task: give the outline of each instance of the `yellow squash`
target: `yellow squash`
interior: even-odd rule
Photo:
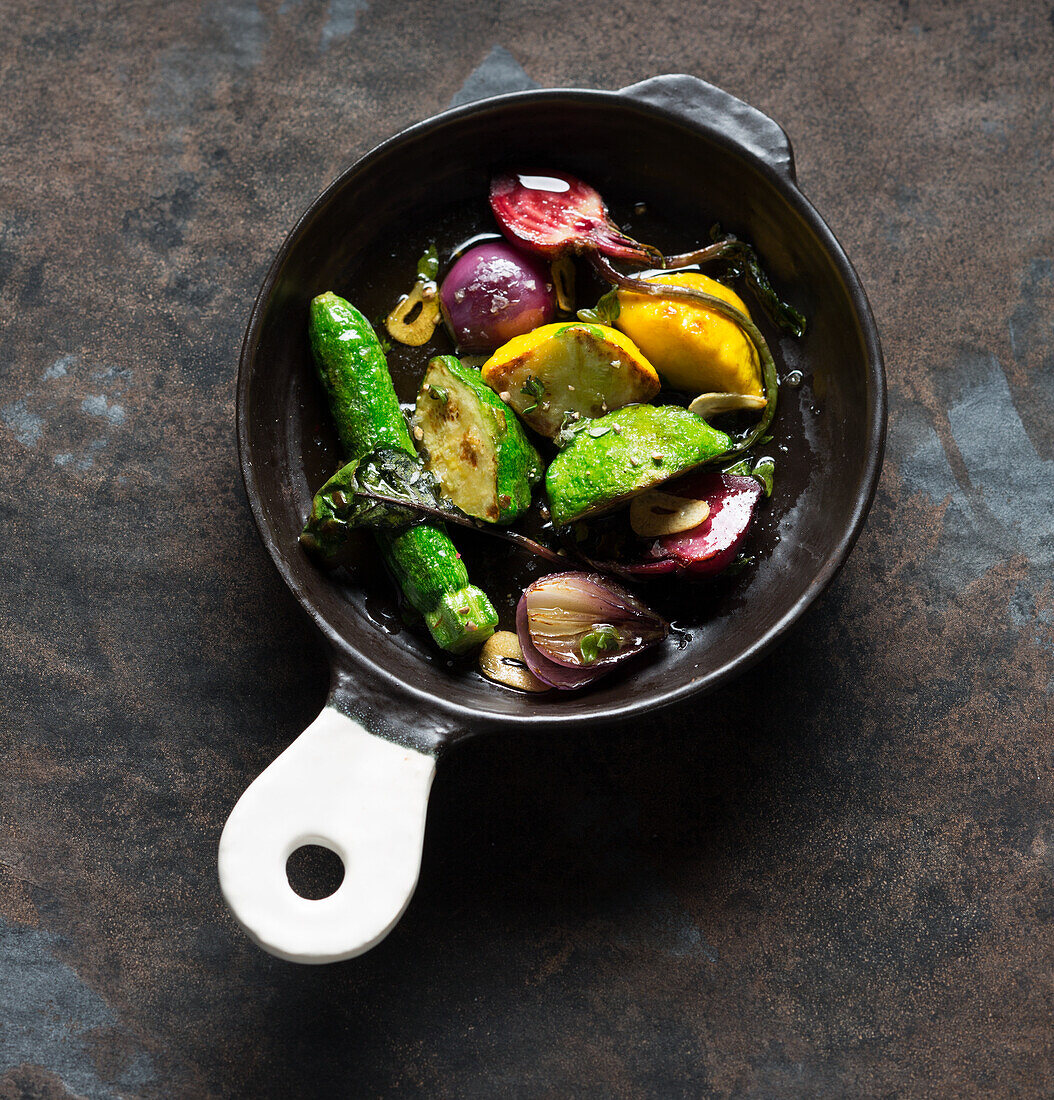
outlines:
[[[659,392],[660,384],[656,371],[632,341],[614,328],[579,322],[563,322],[543,326],[509,341],[497,350],[482,367],[482,378],[532,429],[550,438],[557,433],[568,413],[593,419],[627,405],[649,401]]]
[[[715,392],[761,396],[763,391],[760,365],[756,348],[738,325],[713,311],[678,299],[654,297],[620,289],[618,293],[619,314],[615,324],[634,342],[669,385],[689,393]],[[723,299],[749,317],[746,305],[730,288],[695,271],[654,275],[651,280],[695,289]]]

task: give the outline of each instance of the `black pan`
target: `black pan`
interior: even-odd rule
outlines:
[[[885,387],[878,335],[864,291],[838,242],[796,185],[792,150],[784,131],[764,114],[710,85],[689,76],[661,76],[618,91],[549,90],[510,94],[452,110],[405,130],[357,161],[315,200],[284,242],[256,299],[242,349],[236,412],[244,484],[262,538],[281,574],[328,641],[333,669],[331,695],[321,717],[248,789],[228,820],[220,845],[220,884],[234,915],[261,946],[285,958],[319,963],[357,955],[384,937],[405,909],[417,879],[428,791],[437,757],[446,746],[482,730],[611,723],[714,688],[759,660],[823,591],[842,564],[862,527],[880,471],[885,425]],[[308,302],[331,288],[376,318],[411,281],[416,257],[433,238],[447,252],[471,233],[491,228],[485,193],[493,170],[519,166],[568,170],[595,185],[633,235],[674,253],[705,242],[714,221],[755,244],[778,289],[809,316],[809,333],[799,342],[765,329],[782,375],[801,370],[801,388],[783,387],[770,451],[778,460],[777,490],[751,537],[757,564],[735,581],[648,590],[647,600],[677,617],[677,640],[582,692],[525,696],[490,684],[467,663],[438,654],[423,631],[406,625],[367,538],[351,570],[326,574],[296,543],[314,491],[337,465],[339,457],[305,337]],[[474,580],[491,593],[508,627],[514,598],[537,569],[503,545],[456,533]],[[293,893],[284,870],[289,854],[310,842],[333,848],[345,863],[345,881],[331,898],[311,902]],[[392,353],[391,368],[402,400],[411,400],[427,355],[403,348]]]

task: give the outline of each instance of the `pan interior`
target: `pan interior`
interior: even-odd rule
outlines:
[[[800,613],[833,574],[856,534],[873,488],[881,436],[877,349],[867,309],[851,272],[826,229],[797,192],[719,138],[610,94],[550,93],[479,106],[413,129],[359,162],[319,199],[286,242],[261,294],[246,338],[238,396],[243,469],[262,535],[285,578],[351,671],[368,665],[387,684],[469,717],[532,722],[611,717],[717,683],[752,660]],[[676,631],[669,642],[581,693],[525,696],[494,686],[478,675],[471,660],[453,660],[435,650],[422,626],[406,626],[369,536],[363,536],[352,568],[329,574],[317,568],[296,543],[314,492],[340,461],[307,344],[307,303],[318,293],[334,289],[376,320],[411,284],[417,256],[433,241],[442,257],[474,233],[495,230],[486,202],[487,183],[495,168],[565,169],[596,185],[630,233],[673,253],[704,243],[714,222],[754,243],[777,286],[809,319],[809,332],[801,342],[778,336],[753,303],[782,375],[800,369],[805,379],[800,388],[783,387],[772,443],[764,449],[777,460],[776,491],[759,516],[748,547],[756,563],[734,580],[709,583],[678,581],[639,587],[644,599],[675,618]],[[531,577],[549,571],[496,541],[459,530],[454,534],[474,580],[486,587],[508,627],[516,596]],[[450,349],[440,339],[422,350],[396,346],[389,360],[401,401],[412,401],[429,355]]]

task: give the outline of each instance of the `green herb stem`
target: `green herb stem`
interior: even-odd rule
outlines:
[[[622,274],[605,257],[594,253],[590,259],[602,278],[624,290],[648,296],[679,300],[704,307],[731,320],[743,330],[754,345],[761,361],[766,405],[757,424],[743,440],[718,458],[722,461],[747,450],[759,439],[771,423],[776,411],[779,384],[776,366],[765,338],[749,316],[722,299],[695,289]]]
[[[439,263],[437,251],[435,244],[431,243],[426,251],[418,261],[416,271],[418,280],[424,282],[435,282],[437,278],[439,269]]]
[[[579,644],[579,648],[583,663],[587,665],[595,663],[604,652],[617,652],[621,647],[621,637],[618,631],[609,624],[594,624],[593,629],[581,637]]]
[[[423,516],[451,523],[487,534],[507,541],[530,553],[562,568],[566,568],[568,563],[565,557],[529,537],[509,529],[492,526],[458,511],[427,505],[421,502],[392,497],[364,489],[358,489],[355,494],[378,503],[391,505],[417,512]]]
[[[566,570],[571,556],[595,572],[608,574],[631,582],[640,581],[640,576],[631,572],[615,561],[590,558],[568,543],[564,555],[537,541],[510,529],[487,524],[459,511],[427,505],[421,502],[393,497],[358,488],[354,494],[381,504],[395,506],[410,511],[416,511],[424,517],[452,523],[510,543],[522,550]]]
[[[737,277],[743,277],[766,313],[778,327],[796,337],[802,337],[806,328],[806,319],[800,312],[777,295],[752,246],[731,234],[721,236],[720,226],[714,226],[711,232],[713,244],[693,252],[665,258],[665,269],[675,269],[698,265],[722,259],[729,261],[730,273]]]

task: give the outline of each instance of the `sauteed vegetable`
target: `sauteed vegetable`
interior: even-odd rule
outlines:
[[[740,278],[775,324],[796,336],[805,331],[802,315],[777,297],[749,244],[715,230],[710,245],[674,258],[629,237],[612,221],[602,197],[589,185],[563,173],[498,175],[490,183],[490,207],[507,241],[487,240],[454,257],[445,273],[432,244],[418,265],[417,280],[385,321],[389,336],[411,347],[429,344],[439,316],[460,356],[421,354],[422,380],[409,426],[399,406],[380,342],[362,313],[330,291],[313,300],[310,321],[311,346],[347,462],[317,493],[301,541],[322,563],[339,564],[351,529],[372,527],[387,567],[441,649],[461,654],[482,646],[480,668],[489,679],[519,691],[578,690],[669,635],[670,625],[621,581],[638,585],[652,577],[712,578],[737,563],[762,498],[772,493],[774,462],[752,457],[776,411],[778,378],[771,352],[740,295],[698,268],[720,261],[725,277]],[[499,631],[496,608],[469,576],[445,529],[448,522],[500,537],[559,568],[523,591],[513,631]],[[575,300],[575,263],[584,264],[611,287],[592,306]],[[549,521],[539,541],[516,529],[532,505],[532,489],[544,476],[545,500],[536,506]],[[629,274],[614,262],[649,270]]]
[[[312,349],[346,455],[356,465],[369,453],[385,447],[408,456],[410,470],[401,479],[409,483],[420,474],[420,460],[414,448],[377,337],[368,322],[353,306],[331,293],[318,296],[312,303],[310,328]],[[497,626],[498,616],[486,594],[471,584],[459,554],[440,525],[414,522],[393,527],[390,521],[378,521],[376,535],[380,551],[408,601],[423,617],[438,646],[458,654],[487,640]],[[302,540],[309,549],[322,547],[325,536],[339,533],[339,523],[327,510],[330,502],[340,503],[345,489],[331,489],[328,503],[325,490],[317,500]],[[346,467],[335,476],[346,478]]]

